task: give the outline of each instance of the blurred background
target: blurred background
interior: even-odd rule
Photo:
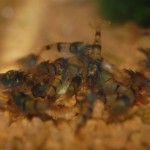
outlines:
[[[0,45],[0,65],[1,73],[9,69],[13,69],[16,67],[14,63],[17,59],[22,57],[32,52],[37,53],[44,45],[55,42],[62,41],[79,41],[92,42],[93,40],[95,30],[88,24],[93,23],[97,20],[108,22],[109,25],[104,26],[102,29],[102,38],[103,56],[111,60],[113,63],[117,64],[119,63],[121,67],[129,68],[131,65],[134,66],[132,57],[135,57],[134,61],[140,57],[137,51],[135,55],[135,51],[139,46],[146,47],[150,47],[149,42],[150,38],[149,34],[150,34],[149,28],[150,24],[150,1],[148,0],[78,0],[28,0],[24,1],[18,0],[6,0],[4,1],[0,0],[0,30],[1,36]]]
[[[119,23],[117,24],[125,23],[129,21],[135,22],[138,25],[144,28],[149,28],[150,26],[150,1],[148,0],[97,0],[98,4],[99,13],[106,19],[110,20],[113,23]]]

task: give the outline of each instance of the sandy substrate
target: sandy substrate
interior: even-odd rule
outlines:
[[[76,125],[78,121],[78,117],[75,116],[76,110],[72,109],[71,108],[65,111],[61,110],[57,112],[49,111],[52,116],[56,118],[56,123],[51,120],[43,122],[37,117],[33,118],[31,121],[23,117],[18,118],[16,121],[12,122],[12,117],[8,111],[0,111],[0,149],[5,150],[77,150],[75,149],[98,150],[150,150],[150,104],[133,107],[130,111],[139,111],[128,119],[122,122],[108,124],[102,119],[105,114],[103,105],[101,102],[97,101],[95,105],[93,116],[81,130],[78,134],[75,134]],[[44,4],[41,0],[28,0],[23,4],[19,4],[13,7],[14,11],[13,16],[0,26],[3,27],[3,37],[1,41],[1,63],[0,67],[2,73],[9,69],[14,69],[18,67],[14,60],[32,52],[38,52],[43,45],[59,41],[82,41],[89,42],[93,41],[94,34],[95,30],[88,24],[95,19],[95,13],[91,4],[89,3],[73,3],[61,1],[54,1],[46,0]],[[139,68],[139,60],[141,60],[145,57],[137,51],[137,47],[150,47],[150,36],[142,36],[143,30],[131,23],[125,24],[127,25],[117,27],[107,26],[107,25],[102,28],[102,53],[103,57],[115,65],[120,69],[126,68],[135,70]],[[48,59],[53,60],[59,57],[66,57],[61,54],[54,51],[53,52],[44,54],[42,60]],[[57,119],[58,118],[64,118],[62,119]]]

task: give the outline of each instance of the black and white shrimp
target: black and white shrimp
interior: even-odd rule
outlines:
[[[96,30],[93,42],[89,43],[79,41],[71,42],[62,42],[54,43],[44,46],[38,54],[32,54],[20,60],[21,64],[24,64],[25,69],[23,71],[19,71],[12,70],[2,74],[0,74],[0,84],[7,89],[9,89],[10,99],[8,105],[14,104],[19,110],[25,114],[30,115],[35,115],[40,116],[44,114],[45,110],[51,109],[55,103],[57,106],[57,100],[62,97],[67,101],[69,99],[75,97],[75,103],[73,107],[79,107],[79,119],[77,125],[77,132],[84,126],[87,120],[92,117],[92,114],[95,101],[97,99],[103,102],[106,110],[107,110],[111,117],[124,113],[137,102],[138,93],[143,93],[140,91],[146,91],[148,94],[150,90],[150,79],[146,77],[142,74],[138,72],[134,72],[130,70],[125,71],[128,75],[128,82],[120,82],[115,76],[112,65],[106,62],[106,60],[102,57],[101,53],[102,49],[101,42],[101,32],[98,28]],[[60,54],[64,52],[73,55],[70,57],[61,57],[51,62],[50,60],[39,61],[40,55],[46,51],[52,52],[50,50],[57,50]],[[141,49],[141,51],[145,54],[147,58],[145,62],[149,64],[150,59],[150,55],[149,50]],[[78,61],[74,63],[73,59]],[[78,99],[81,94],[81,100]]]

